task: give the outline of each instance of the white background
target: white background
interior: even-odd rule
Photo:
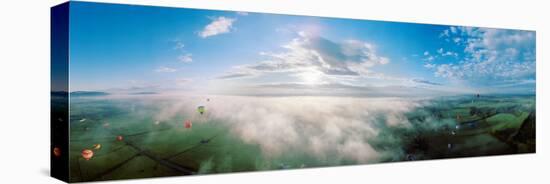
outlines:
[[[374,0],[368,2],[364,0],[256,0],[189,0],[102,0],[102,2],[110,2],[200,8],[322,16],[427,23],[537,30],[537,154],[532,154],[413,162],[284,171],[244,173],[186,177],[176,177],[119,181],[123,183],[306,183],[462,183],[548,183],[550,172],[549,129],[548,79],[550,71],[544,60],[548,53],[543,51],[549,44],[549,19],[550,6],[542,0],[489,1],[463,0],[444,1],[436,0]],[[49,7],[64,2],[60,0],[11,1],[0,1],[0,179],[0,183],[62,183],[49,177],[49,64]]]

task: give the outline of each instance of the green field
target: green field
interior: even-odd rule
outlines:
[[[387,99],[391,102],[387,106],[384,99],[333,98],[275,97],[237,98],[225,97],[179,97],[161,98],[145,96],[122,98],[94,97],[70,98],[70,181],[87,181],[234,172],[301,168],[446,158],[522,153],[531,153],[535,151],[535,96],[466,96],[429,99]],[[94,156],[87,161],[81,154],[83,149],[93,150]],[[205,106],[205,113],[201,114],[196,109],[200,104]],[[185,128],[185,120],[192,122],[192,127]],[[93,149],[96,144],[102,145],[97,149]],[[391,106],[392,102],[403,106]],[[236,102],[242,98],[246,103]],[[117,136],[122,136],[123,140],[117,140]]]

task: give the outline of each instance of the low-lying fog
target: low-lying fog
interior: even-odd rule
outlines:
[[[298,150],[320,160],[347,160],[359,163],[371,163],[383,160],[396,160],[403,157],[403,151],[399,145],[401,141],[399,137],[389,136],[377,137],[380,132],[390,128],[413,128],[405,114],[430,103],[425,99],[385,98],[327,97],[298,96],[290,97],[260,97],[238,96],[174,96],[152,95],[132,95],[128,96],[119,96],[101,97],[113,102],[129,100],[140,107],[153,107],[157,109],[152,118],[158,121],[168,121],[179,115],[190,115],[194,118],[198,118],[197,106],[206,106],[205,115],[208,119],[218,123],[224,123],[230,127],[230,131],[247,143],[258,145],[266,158],[275,158],[286,152]],[[377,149],[370,143],[387,144],[383,150]],[[436,128],[446,122],[433,121],[434,125],[427,126]]]

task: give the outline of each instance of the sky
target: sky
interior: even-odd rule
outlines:
[[[468,94],[535,94],[535,56],[536,38],[534,31],[404,23],[271,14],[174,8],[72,2],[70,13],[70,91],[104,91],[118,93],[144,92],[243,95],[273,95],[277,96],[296,95],[372,96],[422,96]]]

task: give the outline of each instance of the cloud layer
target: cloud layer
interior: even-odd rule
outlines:
[[[443,37],[450,39],[459,47],[464,49],[464,55],[458,63],[445,63],[437,65],[428,65],[435,70],[435,76],[456,80],[466,80],[474,84],[488,85],[494,83],[510,82],[512,83],[534,79],[535,73],[535,32],[512,30],[484,28],[462,27],[451,27],[443,33]],[[442,50],[441,54],[447,53]]]
[[[409,123],[404,114],[419,105],[413,102],[401,99],[389,99],[385,98],[375,99],[318,97],[295,97],[273,98],[244,97],[242,98],[222,98],[223,103],[214,103],[212,108],[211,117],[222,119],[232,123],[233,131],[246,142],[260,145],[265,155],[272,156],[277,156],[295,149],[300,149],[320,159],[326,159],[330,156],[337,156],[330,159],[346,159],[364,163],[376,161],[381,158],[382,154],[372,148],[368,141],[377,135],[379,128],[376,124],[380,118],[385,119],[384,124],[388,126],[404,126]]]
[[[331,41],[322,37],[300,32],[299,37],[294,39],[289,43],[282,46],[286,51],[277,53],[267,52],[259,53],[267,59],[253,64],[235,67],[235,70],[219,77],[223,79],[265,74],[265,73],[288,72],[292,75],[306,80],[313,75],[319,75],[319,77],[336,76],[368,76],[374,73],[368,69],[377,65],[383,65],[389,63],[389,59],[378,55],[375,48],[372,44],[356,40],[349,40],[339,43]]]
[[[275,159],[291,154],[307,155],[320,163],[328,164],[355,163],[371,163],[403,156],[399,146],[382,150],[377,150],[368,142],[393,141],[391,140],[381,140],[375,141],[379,132],[388,127],[409,127],[410,123],[404,114],[422,105],[420,101],[397,98],[360,98],[338,97],[246,97],[224,96],[210,96],[210,101],[205,104],[200,97],[183,97],[173,98],[169,104],[164,104],[154,118],[161,121],[169,120],[179,115],[186,114],[194,114],[196,105],[205,105],[207,109],[206,117],[214,122],[223,123],[229,127],[229,131],[246,143],[260,146],[264,158]]]
[[[156,70],[155,68],[155,72],[164,73],[170,73],[178,71],[176,70],[178,69],[168,67],[160,66],[162,67],[158,67]]]
[[[193,54],[187,53],[186,54],[180,55],[178,58],[179,61],[185,63],[189,63],[193,62],[192,55]]]

